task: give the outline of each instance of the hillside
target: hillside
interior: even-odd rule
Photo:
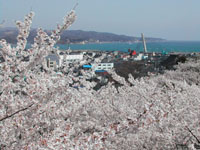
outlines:
[[[123,35],[119,35],[111,33],[99,32],[91,31],[73,30],[67,30],[66,32],[65,30],[61,36],[61,40],[58,42],[63,44],[70,43],[79,43],[84,41],[93,43],[94,42],[136,42],[141,39],[139,38],[141,37],[134,37]],[[4,28],[0,29],[0,37],[1,39],[5,39],[10,43],[16,43],[16,39],[18,32],[16,28]],[[28,41],[31,43],[33,43],[34,38],[36,35],[36,29],[32,29],[29,36]],[[164,39],[158,38],[146,38],[147,42],[157,42],[164,41]],[[50,35],[50,30],[46,30],[46,33],[47,31]]]

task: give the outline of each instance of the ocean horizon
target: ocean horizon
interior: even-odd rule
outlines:
[[[77,44],[56,44],[55,47],[61,50],[69,50],[67,49],[76,50],[89,50],[108,51],[115,51],[128,52],[128,49],[135,50],[138,52],[142,52],[143,50],[143,44],[141,43],[127,43],[113,42],[111,43],[95,43]],[[174,52],[187,52],[191,53],[200,52],[200,41],[167,41],[163,42],[151,42],[146,44],[147,46],[147,51],[150,52],[162,52],[164,51],[169,53]],[[26,49],[30,48],[31,46],[30,42],[28,45],[27,43]],[[13,47],[17,45],[15,44],[11,44]]]
[[[90,50],[109,51],[117,51],[128,52],[128,49],[135,50],[138,52],[143,51],[143,47],[142,43],[121,43],[117,42],[119,43],[95,43],[77,44],[58,44],[55,46],[62,50],[68,50],[66,49],[76,50]],[[200,52],[200,41],[167,41],[165,42],[151,42],[146,44],[147,46],[147,50],[150,52],[164,52],[162,51],[169,52]]]

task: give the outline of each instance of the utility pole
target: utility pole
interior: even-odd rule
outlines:
[[[143,42],[144,49],[144,53],[147,53],[146,40],[145,42],[144,34],[142,32],[141,34]]]

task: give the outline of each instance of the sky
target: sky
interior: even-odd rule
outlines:
[[[6,27],[15,27],[14,20],[23,20],[23,17],[32,10],[36,13],[32,25],[33,28],[54,29],[58,23],[62,23],[62,19],[74,6],[78,1],[79,5],[76,9],[77,15],[77,21],[69,28],[73,30],[96,31],[101,32],[108,32],[112,33],[139,37],[143,33],[147,37],[163,38],[169,40],[196,41],[200,41],[200,0],[129,0],[0,0],[0,22],[5,19],[6,21],[4,25]]]

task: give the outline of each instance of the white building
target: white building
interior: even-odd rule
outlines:
[[[69,54],[71,55],[66,55],[66,61],[72,62],[75,61],[79,61],[83,59],[83,54]]]
[[[92,68],[94,68],[95,72],[97,70],[110,70],[114,68],[114,63],[102,63],[98,64],[94,64],[93,63]]]
[[[138,55],[138,56],[133,59],[137,61],[142,60],[143,54],[141,53],[139,54]]]
[[[83,54],[81,53],[77,54],[69,54],[59,55],[60,59],[59,60],[59,64],[61,65],[67,62],[72,62],[79,61],[83,60]]]
[[[137,56],[137,57],[134,58],[135,61],[139,61],[144,59],[148,59],[148,56],[145,55],[141,53],[140,52]]]

